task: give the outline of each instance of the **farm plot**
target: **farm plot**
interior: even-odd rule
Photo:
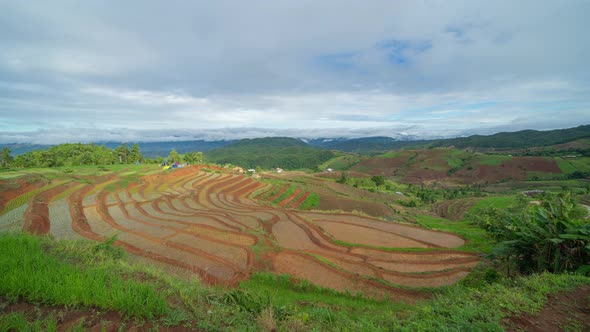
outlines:
[[[457,235],[352,214],[293,211],[310,193],[296,188],[282,187],[274,188],[251,178],[219,170],[215,172],[204,171],[199,167],[188,167],[172,171],[164,171],[130,179],[131,175],[112,173],[96,177],[82,185],[79,181],[62,181],[50,187],[32,186],[29,203],[23,202],[9,215],[19,222],[9,224],[6,220],[7,214],[0,217],[0,231],[17,227],[35,233],[49,233],[58,238],[85,238],[99,242],[115,236],[115,243],[134,255],[143,257],[173,269],[183,269],[197,275],[206,283],[236,285],[258,269],[265,269],[307,280],[315,284],[342,291],[357,292],[370,296],[410,299],[419,298],[426,294],[421,288],[449,285],[463,278],[479,261],[474,254],[446,249],[462,246],[466,241]],[[250,197],[255,192],[262,192],[259,199],[276,202],[271,207]],[[400,248],[419,248],[424,252],[403,252]],[[4,205],[12,204],[9,196]],[[28,194],[21,190],[17,196]]]

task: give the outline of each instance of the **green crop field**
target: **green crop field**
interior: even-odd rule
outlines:
[[[500,165],[503,161],[512,159],[512,157],[507,155],[491,154],[479,154],[475,159],[476,164],[491,166],[496,166]]]
[[[559,157],[561,158],[556,158],[557,163],[560,169],[563,173],[570,174],[577,171],[584,172],[590,172],[590,158],[578,157],[580,158],[563,158]]]
[[[477,201],[469,210],[470,213],[477,213],[477,211],[488,208],[506,208],[512,206],[517,203],[514,197],[507,196],[509,197],[488,197]]]

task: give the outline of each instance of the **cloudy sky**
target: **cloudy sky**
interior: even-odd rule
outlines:
[[[515,130],[563,128],[590,123],[590,20],[590,0],[524,1],[417,1],[294,0],[290,1],[101,1],[0,1],[0,142],[58,143],[76,141],[138,141],[233,138],[282,135],[310,138],[316,137],[401,136],[440,137]]]

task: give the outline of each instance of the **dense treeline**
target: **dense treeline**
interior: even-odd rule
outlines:
[[[145,158],[137,144],[133,144],[130,148],[127,144],[122,144],[113,149],[111,149],[103,145],[75,143],[71,143],[54,146],[46,150],[35,150],[13,157],[9,148],[6,147],[0,150],[0,169],[17,168],[42,167],[77,166],[88,165],[104,165],[123,164],[146,163],[182,163],[199,164],[203,162],[203,152],[190,152],[183,154],[179,154],[176,150],[172,150],[167,158],[160,157],[153,159]]]
[[[3,149],[0,164],[2,168],[52,167],[69,166],[94,165],[101,165],[124,164],[142,162],[144,159],[138,146],[135,144],[130,148],[124,144],[114,149],[110,149],[102,145],[90,144],[74,143],[54,146],[46,150],[36,150],[25,153],[13,158],[8,148]]]
[[[206,157],[208,161],[223,164],[229,163],[249,168],[254,168],[258,166],[266,169],[278,167],[288,169],[300,169],[304,168],[313,169],[322,163],[336,156],[332,151],[323,150],[314,148],[299,140],[290,138],[273,138],[247,139],[207,152]]]

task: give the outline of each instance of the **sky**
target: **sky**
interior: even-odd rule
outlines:
[[[590,124],[590,19],[590,0],[525,1],[467,1],[387,0],[199,1],[102,0],[0,1],[0,143],[58,144],[66,142],[206,140],[282,136],[305,138],[383,136],[405,139],[449,137],[530,129],[545,130]]]

